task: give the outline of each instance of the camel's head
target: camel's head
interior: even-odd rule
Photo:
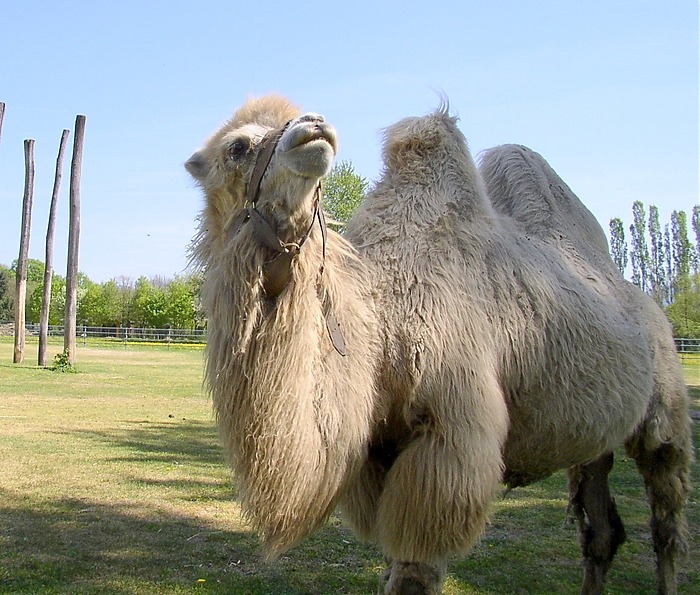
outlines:
[[[280,238],[286,241],[292,241],[307,229],[313,217],[315,195],[320,179],[329,171],[337,150],[336,131],[319,115],[311,113],[300,115],[300,110],[279,96],[266,96],[248,100],[221,129],[210,138],[203,148],[192,155],[184,166],[202,187],[206,195],[203,228],[211,241],[223,240],[231,223],[248,203],[254,202],[256,207],[273,225]],[[265,145],[271,153],[268,166],[256,162],[265,159]],[[255,188],[259,181],[259,190],[250,192],[251,178]]]

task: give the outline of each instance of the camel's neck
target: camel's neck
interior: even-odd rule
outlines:
[[[264,199],[259,199],[252,203],[255,207],[271,225],[279,239],[284,243],[300,243],[301,239],[307,234],[314,220],[321,201],[321,188],[320,181],[297,177],[293,177],[284,183],[280,183],[278,179],[273,179],[265,185]]]
[[[203,297],[210,316],[206,375],[225,444],[241,481],[242,501],[254,524],[274,550],[283,550],[325,520],[365,454],[373,408],[374,368],[378,353],[376,321],[368,289],[364,288],[360,263],[341,237],[330,237],[325,271],[320,275],[319,266],[323,259],[321,233],[314,228],[293,265],[292,281],[273,303],[265,296],[260,283],[260,272],[250,262],[264,263],[243,230],[238,243],[231,245],[226,258],[207,271]],[[324,312],[325,298],[333,304],[348,344],[348,354],[343,358],[330,343]]]

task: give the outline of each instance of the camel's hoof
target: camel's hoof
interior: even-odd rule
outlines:
[[[386,582],[384,589],[384,595],[439,595],[442,590],[442,585],[445,575],[445,564],[434,565],[416,562],[393,562],[384,574],[383,578]]]

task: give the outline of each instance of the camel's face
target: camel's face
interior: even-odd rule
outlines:
[[[317,180],[328,172],[337,151],[337,140],[336,133],[333,127],[327,123],[320,114],[308,113],[292,121],[280,139],[272,161],[282,170],[286,169],[296,175]]]
[[[206,216],[210,219],[207,228],[212,232],[222,230],[230,219],[245,206],[248,188],[264,137],[289,122],[279,140],[262,179],[255,202],[257,207],[285,226],[295,228],[312,214],[311,204],[318,181],[329,171],[337,150],[337,137],[334,128],[325,122],[321,115],[310,113],[301,116],[288,110],[272,117],[268,114],[256,114],[247,121],[236,116],[211,138],[204,148],[194,154],[184,166],[202,186],[207,198]],[[280,116],[287,118],[276,127],[271,122],[279,122]]]
[[[279,140],[261,183],[258,204],[261,208],[279,211],[291,217],[303,215],[303,211],[311,212],[307,207],[320,178],[327,174],[331,166],[337,150],[337,139],[335,129],[326,122],[320,114],[308,113],[291,121]]]

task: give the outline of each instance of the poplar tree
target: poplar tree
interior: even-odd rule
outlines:
[[[687,214],[683,211],[673,211],[671,218],[671,238],[674,275],[675,295],[690,288],[690,270],[692,257],[693,247],[687,236]]]
[[[646,237],[645,212],[643,203],[640,201],[635,201],[632,208],[633,212],[633,223],[630,227],[631,241],[631,249],[630,253],[632,269],[632,282],[646,292],[649,288],[649,267],[650,260]]]
[[[624,224],[620,218],[614,218],[609,221],[610,235],[610,249],[612,258],[621,274],[624,276],[628,261],[627,243],[625,239]]]
[[[650,243],[650,272],[649,276],[651,295],[658,305],[664,305],[668,299],[667,283],[666,279],[664,257],[664,243],[660,225],[658,208],[654,205],[650,205],[649,212],[648,228]]]
[[[695,237],[695,246],[694,271],[696,276],[700,271],[700,205],[694,205],[691,218],[691,223]]]
[[[673,301],[675,296],[674,275],[671,237],[669,224],[665,224],[664,229],[664,260],[666,277],[668,284],[667,291],[669,303]]]

